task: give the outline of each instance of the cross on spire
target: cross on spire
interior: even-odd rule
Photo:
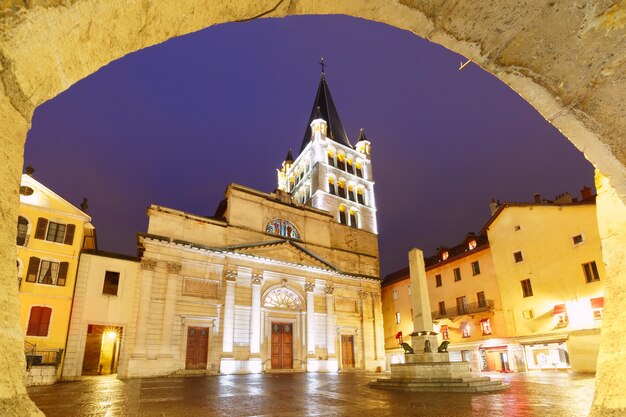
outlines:
[[[324,61],[324,57],[322,56],[321,56],[319,63],[321,66],[322,70],[321,74],[324,75],[325,75],[325,67],[327,66]]]

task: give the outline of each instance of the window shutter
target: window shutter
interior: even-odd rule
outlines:
[[[41,307],[31,307],[30,316],[27,331],[27,335],[34,336],[38,335],[40,320],[41,322]]]
[[[68,262],[61,262],[59,268],[57,279],[57,285],[60,286],[65,286],[66,282],[67,273],[69,264]]]
[[[48,336],[48,332],[51,314],[51,309],[47,307],[41,307],[41,312],[39,326],[39,330],[38,335],[41,336]]]
[[[66,226],[66,230],[65,235],[64,244],[68,245],[72,245],[74,237],[75,231],[76,226],[72,224],[67,224]]]
[[[40,259],[36,257],[31,257],[29,261],[29,264],[26,277],[26,282],[36,282],[40,263]]]
[[[35,235],[34,238],[44,240],[45,238],[48,222],[48,220],[42,217],[38,218]]]

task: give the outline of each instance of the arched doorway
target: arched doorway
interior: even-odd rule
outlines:
[[[23,161],[23,144],[35,108],[102,66],[131,52],[211,25],[266,16],[277,17],[293,14],[345,14],[383,22],[410,31],[464,55],[509,85],[529,102],[580,149],[599,171],[597,178],[599,223],[608,275],[603,343],[601,348],[593,413],[599,415],[624,412],[626,402],[621,394],[626,380],[615,381],[614,376],[623,374],[616,346],[622,346],[626,340],[623,323],[626,313],[618,310],[617,298],[626,285],[623,248],[626,241],[626,155],[622,140],[626,129],[622,115],[625,101],[624,70],[620,57],[624,56],[624,10],[620,5],[599,6],[594,2],[563,5],[549,2],[536,7],[484,6],[468,1],[439,5],[405,2],[391,4],[382,0],[374,2],[283,2],[266,4],[238,1],[222,6],[209,1],[182,3],[170,0],[153,3],[130,3],[123,12],[111,4],[88,0],[44,8],[38,5],[22,8],[12,1],[3,8],[3,38],[0,48],[2,89],[0,93],[0,117],[3,127],[0,138],[6,162],[0,169],[0,178],[6,186],[0,193],[0,211],[6,220],[0,227],[0,249],[5,260],[0,265],[1,305],[9,317],[19,317],[14,279],[16,270],[11,260],[15,245],[19,175]],[[4,354],[10,366],[0,392],[16,415],[36,414],[26,395],[22,376],[24,365],[20,325],[16,319],[0,331]]]

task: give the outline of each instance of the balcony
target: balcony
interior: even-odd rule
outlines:
[[[34,366],[51,366],[58,368],[61,362],[64,349],[37,349],[36,345],[25,341],[24,344],[24,351],[25,353],[27,370]]]
[[[439,310],[431,312],[433,319],[441,319],[452,318],[470,314],[493,311],[494,307],[494,300],[485,300],[484,303],[473,302],[475,303],[469,303],[462,306],[457,306],[449,308],[444,311],[439,311]]]
[[[17,246],[27,246],[29,239],[30,234],[22,233],[18,232],[16,242]]]

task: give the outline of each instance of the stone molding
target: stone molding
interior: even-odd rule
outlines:
[[[263,280],[263,276],[264,275],[260,274],[253,273],[251,276],[251,284],[254,285],[261,285]]]
[[[334,291],[334,286],[332,285],[326,285],[325,290],[326,295],[333,295]]]
[[[155,270],[157,265],[157,261],[155,259],[147,258],[142,258],[141,263],[141,269],[147,271],[153,271]]]
[[[308,292],[313,292],[315,288],[315,283],[310,282],[306,282],[305,285],[305,291]]]
[[[224,277],[226,281],[235,282],[238,275],[238,272],[235,270],[228,270],[224,272]]]
[[[168,274],[178,274],[181,272],[182,268],[182,264],[179,262],[174,262],[168,261],[167,263],[166,261],[166,266]]]

